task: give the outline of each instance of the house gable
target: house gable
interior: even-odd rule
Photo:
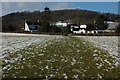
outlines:
[[[25,31],[35,32],[38,31],[38,27],[40,27],[40,23],[38,22],[25,22]]]

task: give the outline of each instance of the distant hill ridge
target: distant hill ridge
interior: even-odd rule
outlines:
[[[78,9],[66,9],[62,10],[58,10],[50,11],[51,17],[52,17],[51,22],[64,21],[69,21],[73,23],[77,23],[75,22],[80,21],[81,24],[89,24],[87,23],[93,24],[93,21],[97,19],[101,14],[105,16],[106,18],[106,20],[116,20],[120,19],[120,15],[116,14],[108,13],[102,13],[93,11]],[[8,14],[4,16],[2,16],[2,23],[3,31],[6,27],[11,26],[13,26],[13,31],[15,27],[16,32],[17,31],[23,30],[22,29],[24,26],[24,20],[31,21],[35,21],[33,22],[40,20],[38,21],[42,22],[42,18],[44,15],[44,11],[42,12],[38,11],[28,12],[30,11],[26,11],[22,12],[19,12]]]

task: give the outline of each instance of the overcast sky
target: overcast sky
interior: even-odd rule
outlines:
[[[18,12],[25,11],[33,11],[38,10],[43,11],[44,9],[44,7],[48,7],[51,9],[49,10],[53,10],[68,9],[77,9],[75,8],[80,9],[84,9],[88,10],[101,12],[105,13],[108,12],[117,14],[118,12],[118,2],[2,2],[2,14],[0,14],[1,15],[5,15],[10,13],[20,11]]]

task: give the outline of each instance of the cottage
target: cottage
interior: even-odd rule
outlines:
[[[86,31],[87,25],[81,25],[79,26],[75,24],[72,24],[70,27],[71,32],[78,34],[82,33],[86,33]]]
[[[79,29],[80,33],[86,33],[86,31],[87,25],[80,25],[80,31]]]
[[[40,27],[40,25],[39,21],[37,22],[29,22],[25,21],[25,26],[24,30],[30,32],[38,32],[38,27]]]
[[[79,30],[79,26],[78,26],[75,24],[71,24],[70,27],[70,31],[73,32],[74,32]]]

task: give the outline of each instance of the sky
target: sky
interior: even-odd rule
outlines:
[[[120,1],[120,0],[0,0],[3,2],[116,2]]]
[[[40,10],[38,11],[43,11],[45,7],[49,7],[51,11],[52,10],[56,10],[67,9],[80,9],[87,10],[96,11],[104,13],[109,13],[107,12],[112,13],[118,14],[116,13],[118,13],[118,2],[2,2],[2,14],[1,12],[0,16],[3,15],[1,16],[11,13],[16,12],[20,11],[18,12],[27,11],[33,11],[38,10],[36,11]]]

